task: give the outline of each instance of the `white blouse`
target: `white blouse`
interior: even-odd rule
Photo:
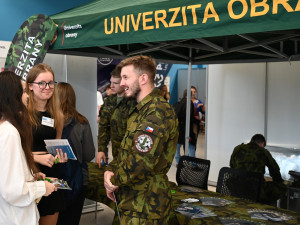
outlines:
[[[20,136],[16,128],[12,124],[7,121],[0,124],[0,224],[11,225],[38,225],[39,215],[35,200],[46,194],[46,188],[43,181],[37,181],[33,182],[33,178],[27,165],[25,155],[22,148]]]

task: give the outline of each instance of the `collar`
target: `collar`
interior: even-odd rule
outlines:
[[[150,94],[148,94],[144,99],[143,98],[141,102],[137,104],[136,108],[139,110],[142,108],[147,104],[154,98],[162,95],[160,93],[160,89],[156,88],[154,88]]]

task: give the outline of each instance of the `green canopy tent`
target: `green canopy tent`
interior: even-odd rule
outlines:
[[[242,61],[285,61],[299,59],[299,51],[298,38],[300,34],[300,2],[296,0],[228,0],[224,1],[208,0],[199,1],[195,0],[184,1],[180,0],[135,0],[131,1],[117,0],[113,2],[106,0],[97,0],[76,8],[54,15],[50,16],[58,25],[58,38],[49,52],[79,55],[102,56],[108,56],[121,58],[142,53],[151,55],[157,59],[161,59],[178,63],[186,63],[191,60],[193,64],[205,64]]]
[[[210,0],[191,0],[187,1],[177,0],[116,0],[112,2],[108,0],[96,0],[84,5],[55,15],[50,16],[58,26],[58,34],[57,39],[48,52],[52,53],[77,55],[86,56],[123,58],[138,54],[144,54],[151,55],[156,59],[168,62],[189,64],[187,87],[190,88],[191,64],[233,63],[240,62],[279,61],[300,60],[300,53],[299,37],[300,33],[300,0],[228,0],[224,1]],[[186,134],[186,145],[188,145],[188,134]],[[188,101],[191,95],[188,91]],[[189,118],[187,118],[187,127],[189,124]]]

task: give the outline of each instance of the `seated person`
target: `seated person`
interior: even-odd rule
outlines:
[[[276,201],[278,199],[284,195],[286,191],[286,187],[283,183],[283,180],[280,173],[280,169],[277,163],[272,156],[268,150],[264,148],[266,144],[266,141],[264,136],[260,134],[255,134],[251,139],[250,143],[246,144],[241,144],[235,147],[230,160],[230,167],[237,169],[243,169],[247,171],[261,173],[263,178],[263,176],[265,173],[265,166],[267,166],[269,170],[272,181],[264,181],[262,187],[260,195],[260,202],[266,204],[274,204]]]

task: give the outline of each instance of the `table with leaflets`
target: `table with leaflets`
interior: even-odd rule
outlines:
[[[222,195],[218,193],[187,186],[178,186],[174,183],[170,182],[173,200],[173,206],[174,212],[171,216],[170,224],[191,225],[205,224],[207,225],[224,224],[222,225],[229,224],[233,225],[242,224],[252,225],[261,224],[300,224],[300,214],[292,211],[277,208],[273,206],[258,203],[234,197]]]
[[[233,225],[241,224],[245,225],[280,224],[300,224],[300,213],[295,213],[297,212],[277,208],[269,205],[265,205],[229,196],[222,195],[218,193],[187,186],[178,186],[174,183],[170,181],[170,185],[172,196],[173,211],[169,224],[176,225],[195,225],[204,224],[208,225],[227,224]],[[115,203],[106,197],[106,192],[104,186],[104,177],[105,167],[99,168],[96,163],[88,163],[90,177],[86,198],[103,203],[114,209]],[[181,200],[187,200],[184,202]]]

